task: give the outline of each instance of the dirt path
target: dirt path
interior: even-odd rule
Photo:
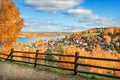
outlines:
[[[4,62],[0,62],[0,80],[85,80],[87,79],[77,78],[73,76],[63,75],[62,75],[49,72],[43,71],[37,71],[36,69],[32,68],[33,69],[29,68],[28,68],[24,66],[20,66],[12,63]]]

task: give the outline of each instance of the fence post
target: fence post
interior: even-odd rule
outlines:
[[[39,50],[36,50],[35,59],[34,67],[38,66],[37,65],[37,58]]]
[[[14,49],[12,49],[11,54],[10,61],[12,62],[13,55],[14,51]]]
[[[14,49],[12,47],[11,51],[6,60],[10,59],[8,58],[11,57],[12,53],[13,55]]]
[[[77,64],[79,53],[80,52],[76,52],[75,54],[74,67],[74,75],[77,75],[77,70],[78,64]]]

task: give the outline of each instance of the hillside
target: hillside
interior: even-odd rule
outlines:
[[[70,42],[76,42],[74,43],[78,45],[77,46],[81,47],[85,45],[83,45],[85,43],[87,43],[88,47],[87,45],[87,49],[91,49],[91,50],[95,49],[92,47],[96,47],[97,45],[101,46],[102,49],[107,50],[105,49],[110,50],[115,50],[120,53],[120,27],[112,27],[108,28],[98,28],[84,31],[80,32],[76,32],[71,35],[69,39],[69,40],[73,40]],[[82,45],[81,44],[81,43],[84,43]]]
[[[38,49],[40,52],[45,53],[50,53],[61,54],[59,53],[66,54],[70,54],[74,55],[76,51],[80,53],[81,56],[95,57],[104,58],[116,59],[120,59],[120,28],[107,28],[102,30],[100,29],[95,30],[93,29],[88,31],[84,31],[84,33],[78,32],[76,32],[70,35],[66,35],[65,38],[61,39],[53,40],[44,41],[46,40],[38,40],[35,42],[31,42],[21,43],[15,46],[14,49],[16,50],[23,51],[34,52]],[[82,59],[78,62],[80,63],[84,63],[92,65],[108,67],[113,68],[120,68],[120,63],[116,63],[103,61],[95,60],[92,61],[88,60],[82,60]],[[100,73],[104,73],[107,74],[111,73],[113,75],[120,76],[120,72],[114,71],[105,70],[103,69],[89,68],[84,70]],[[38,56],[41,58],[47,58],[59,60],[59,59],[67,61],[74,61],[74,59],[72,58],[67,58],[63,57],[59,58],[54,56],[49,57],[43,56]],[[73,66],[74,65],[70,64],[69,65],[64,63],[62,64],[57,64],[57,66],[59,65],[64,68],[73,68]],[[29,56],[33,57],[35,55],[30,55],[26,54],[25,56]],[[90,31],[94,30],[94,32],[90,32]],[[17,54],[20,55],[24,55],[22,54]],[[21,59],[19,60],[23,60],[25,59]],[[18,59],[17,57],[16,59]]]
[[[46,36],[59,36],[66,35],[64,39],[62,40],[54,41],[50,42],[52,41],[45,42],[41,40],[39,40],[33,43],[29,42],[23,44],[26,45],[32,45],[37,47],[38,49],[41,46],[49,47],[53,46],[51,47],[55,47],[61,45],[64,47],[64,46],[68,46],[73,45],[71,46],[82,48],[80,49],[85,49],[85,51],[90,52],[94,51],[95,48],[96,50],[96,46],[100,46],[103,50],[113,52],[114,50],[118,52],[119,54],[120,52],[120,27],[116,27],[112,28],[113,27],[109,28],[100,28],[88,30],[80,32],[69,33],[55,32],[22,32],[20,35],[20,37],[31,37]],[[26,48],[24,47],[26,46],[22,47],[20,48]]]
[[[74,34],[80,34],[93,33],[102,33],[102,32],[107,34],[108,33],[115,34],[120,33],[120,27],[109,27],[107,28],[96,28],[88,30],[78,32],[74,32]]]

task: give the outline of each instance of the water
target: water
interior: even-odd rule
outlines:
[[[65,38],[65,36],[61,36],[49,37],[43,36],[45,37],[40,37],[28,38],[18,38],[17,43],[17,44],[21,43],[30,42],[34,42],[41,39],[43,40],[47,40],[47,42],[50,38],[54,38],[56,40],[58,38]]]

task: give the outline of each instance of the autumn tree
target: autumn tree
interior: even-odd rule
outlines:
[[[64,54],[67,54],[65,55],[69,54],[74,55],[75,53],[75,48],[73,48],[69,46],[65,48],[64,49]],[[61,61],[63,61],[74,62],[74,58],[73,57],[69,57],[63,56],[61,57]],[[72,64],[61,63],[60,65],[62,66],[60,67],[72,69],[74,68],[74,65]]]
[[[0,0],[0,51],[4,52],[8,52],[10,49],[13,43],[14,42],[16,41],[19,33],[20,32],[23,25],[24,21],[21,17],[20,19],[20,13],[18,9],[16,7],[14,3],[9,0]]]

